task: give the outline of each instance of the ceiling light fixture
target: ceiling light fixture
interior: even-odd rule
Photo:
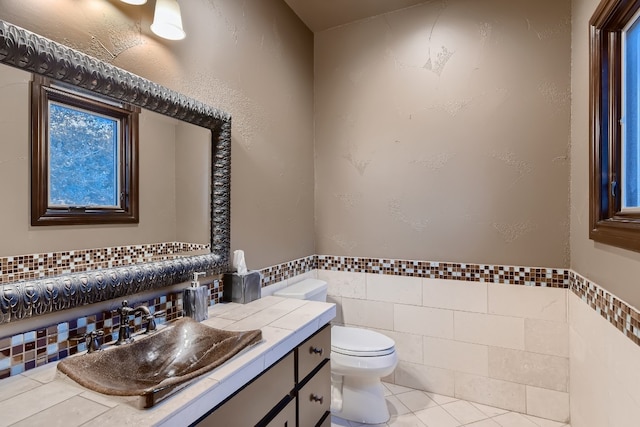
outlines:
[[[180,8],[177,0],[156,0],[153,24],[151,24],[151,31],[160,37],[171,40],[180,40],[185,38],[186,34],[183,29]]]
[[[146,0],[120,0],[121,2],[133,5],[142,5],[146,3],[148,1]]]

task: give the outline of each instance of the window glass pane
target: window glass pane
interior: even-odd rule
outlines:
[[[640,175],[639,171],[640,161],[640,115],[639,101],[640,79],[639,60],[640,38],[640,21],[636,18],[632,25],[628,27],[624,33],[623,56],[623,77],[622,88],[623,92],[622,133],[622,183],[623,187],[622,196],[622,207],[627,209],[640,207]]]
[[[59,104],[54,102],[49,102],[49,206],[119,206],[119,161],[118,120],[83,110]]]

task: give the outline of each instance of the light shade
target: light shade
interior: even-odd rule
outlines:
[[[154,20],[150,28],[158,36],[171,40],[182,40],[186,35],[183,29],[180,8],[177,0],[156,0]]]
[[[134,5],[142,5],[146,3],[148,1],[146,0],[120,0],[121,2]]]

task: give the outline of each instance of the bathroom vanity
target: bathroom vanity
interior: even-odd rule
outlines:
[[[330,329],[326,326],[335,315],[335,304],[297,300],[269,296],[244,305],[235,303],[219,304],[209,309],[209,319],[201,323],[217,328],[234,331],[256,329],[262,330],[263,341],[243,351],[224,364],[195,380],[178,393],[149,409],[140,409],[136,406],[137,398],[102,395],[84,388],[57,372],[55,363],[0,381],[0,410],[3,426],[22,421],[32,426],[46,425],[52,417],[63,420],[68,417],[69,424],[128,425],[183,426],[199,423],[204,426],[245,426],[258,424],[273,426],[329,426],[330,382]]]
[[[331,382],[329,356],[331,349],[331,339],[330,326],[327,325],[292,351],[230,399],[203,419],[198,425],[205,427],[225,426],[230,427],[239,427],[259,425],[270,426],[316,426],[329,427],[331,423],[329,410],[330,404]],[[299,417],[296,423],[296,411]]]

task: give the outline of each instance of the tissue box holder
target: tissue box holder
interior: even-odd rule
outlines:
[[[223,278],[223,301],[228,302],[233,302],[245,304],[257,299],[261,298],[261,277],[259,271],[250,271],[244,275],[240,275],[237,273],[224,273]]]

